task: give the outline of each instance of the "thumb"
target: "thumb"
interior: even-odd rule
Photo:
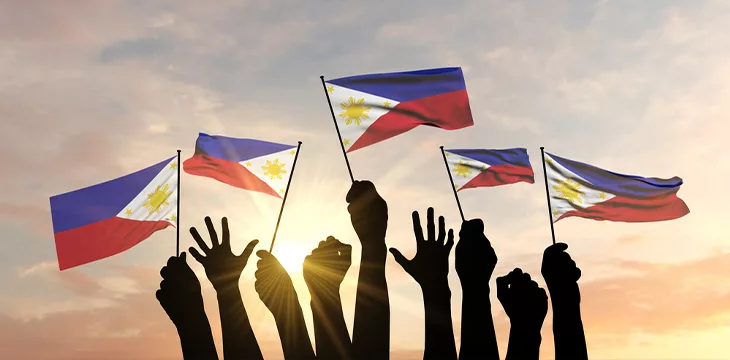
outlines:
[[[393,256],[395,260],[404,270],[408,271],[409,265],[410,265],[409,260],[408,260],[402,255],[400,251],[394,248],[390,248],[389,250]]]
[[[568,246],[567,244],[563,243],[556,243],[546,248],[545,253],[558,253],[567,250]]]
[[[259,243],[259,240],[252,240],[246,247],[241,255],[244,261],[248,260],[248,259],[253,252],[254,247]]]
[[[265,250],[260,250],[256,252],[256,254],[257,256],[262,259],[267,259],[273,256],[272,254]]]

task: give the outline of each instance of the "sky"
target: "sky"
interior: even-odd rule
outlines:
[[[463,67],[475,126],[453,132],[423,126],[349,155],[355,178],[372,180],[390,208],[387,243],[409,257],[416,252],[409,213],[433,206],[454,230],[460,227],[459,215],[438,148],[528,148],[537,183],[467,190],[459,194],[466,218],[484,218],[487,235],[499,256],[495,278],[519,266],[544,287],[539,271],[542,254],[551,239],[538,149],[621,173],[685,180],[679,193],[692,212],[681,219],[659,223],[627,224],[571,218],[555,223],[555,233],[581,269],[581,307],[591,359],[730,359],[730,281],[730,246],[725,225],[730,213],[723,204],[730,163],[725,155],[730,107],[730,2],[697,0],[595,1],[556,0],[388,1],[313,0],[309,1],[77,0],[72,2],[0,0],[0,150],[1,186],[0,214],[3,248],[0,259],[0,359],[179,359],[181,354],[176,331],[155,298],[160,269],[175,250],[175,229],[162,230],[123,254],[62,272],[58,270],[48,198],[130,173],[174,156],[179,147],[184,158],[191,156],[198,132],[303,145],[273,253],[295,265],[328,234],[353,245],[353,262],[341,290],[348,327],[351,330],[360,250],[344,201],[350,182],[319,78],[453,66]],[[228,216],[234,250],[241,252],[250,239],[261,239],[260,249],[268,247],[281,202],[270,196],[236,189],[206,178],[182,175],[181,248],[194,244],[186,229],[203,226],[203,218]],[[386,270],[391,302],[391,359],[422,359],[423,311],[419,287],[388,255]],[[254,260],[240,277],[243,299],[265,358],[283,358],[274,320],[253,289]],[[199,264],[187,257],[202,283],[205,303],[219,353],[222,348],[216,295]],[[509,323],[493,291],[490,296],[501,355],[506,353]],[[459,344],[462,295],[451,255],[450,279],[455,337]],[[307,289],[298,266],[288,265],[310,330],[313,334]],[[542,329],[542,358],[553,359],[550,311]]]

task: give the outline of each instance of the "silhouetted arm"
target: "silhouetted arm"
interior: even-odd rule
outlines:
[[[206,360],[217,360],[218,356],[215,347],[209,322],[204,310],[200,284],[197,278],[186,262],[186,253],[182,252],[179,257],[171,257],[166,266],[161,269],[160,273],[163,279],[156,294],[157,299],[177,329],[184,359],[193,360],[199,359]]]
[[[362,246],[362,252],[356,299],[352,345],[354,355],[357,359],[370,360],[389,359],[390,324],[389,299],[385,271],[385,265],[387,254],[385,239],[388,216],[386,203],[378,194],[373,184],[368,181],[355,181],[347,195],[348,210],[351,215],[351,220]]]
[[[544,253],[542,268],[542,273],[547,285],[550,295],[553,312],[553,328],[556,359],[588,360],[587,348],[580,310],[580,291],[577,283],[582,273],[575,263],[565,251],[568,246],[563,243],[557,243],[547,248]]]
[[[223,340],[223,351],[225,359],[264,359],[252,329],[242,299],[239,286],[239,279],[258,240],[251,241],[241,255],[234,255],[231,250],[230,237],[227,218],[222,218],[222,238],[220,243],[215,229],[210,218],[206,216],[205,221],[210,235],[212,247],[210,249],[194,227],[190,229],[191,234],[205,256],[200,254],[196,249],[191,247],[189,251],[194,258],[204,266],[207,275],[217,293]]]
[[[497,262],[497,256],[489,241],[484,234],[484,226],[482,220],[474,219],[463,223],[459,235],[460,239],[456,246],[456,270],[459,275],[462,287],[461,347],[459,353],[459,360],[469,360],[473,359],[486,360],[500,360],[491,310],[490,291],[489,282]]]
[[[339,360],[352,359],[352,346],[343,314],[340,293],[340,287],[345,275],[351,264],[351,246],[343,243],[330,236],[326,241],[320,241],[318,248],[314,249],[311,254],[305,258],[303,269],[303,276],[310,292],[316,344],[316,355],[318,360]]]
[[[417,252],[413,260],[408,260],[395,248],[390,249],[396,261],[418,282],[421,287],[423,295],[425,315],[425,336],[424,359],[432,360],[456,360],[457,356],[453,331],[450,302],[451,294],[448,283],[448,258],[454,243],[453,230],[448,231],[448,241],[446,241],[445,219],[439,216],[439,231],[437,239],[434,221],[434,208],[429,208],[427,212],[427,233],[428,237],[424,239],[418,212],[412,212],[413,224],[417,247]]]
[[[301,307],[290,277],[275,257],[266,251],[261,250],[256,253],[260,258],[257,265],[255,288],[261,300],[273,314],[276,323],[282,345],[285,360],[316,360],[312,347]]]
[[[510,334],[506,360],[538,360],[541,341],[540,331],[547,312],[547,294],[544,289],[540,288],[537,283],[530,278],[529,274],[523,273],[521,269],[517,268],[505,276],[497,279],[497,296],[510,320]]]

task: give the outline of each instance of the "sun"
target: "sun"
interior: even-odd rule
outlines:
[[[454,172],[457,177],[462,177],[467,178],[469,174],[470,175],[472,174],[471,169],[466,165],[470,165],[467,162],[459,161],[459,163],[454,165],[452,172]]]
[[[159,213],[162,206],[169,205],[167,199],[172,193],[172,191],[168,192],[169,184],[162,185],[158,185],[156,189],[153,193],[147,194],[147,198],[143,204],[144,207],[149,208],[149,212],[150,216],[154,211],[155,212]]]
[[[345,118],[345,124],[349,125],[354,123],[357,127],[361,125],[362,120],[370,118],[367,113],[371,108],[363,105],[365,100],[363,97],[357,100],[353,97],[349,97],[348,101],[340,103],[340,107],[345,111],[337,115],[344,118]]]
[[[310,252],[300,246],[283,242],[280,246],[278,241],[273,251],[273,254],[279,261],[288,273],[300,272],[302,271],[304,259]]]
[[[581,185],[569,179],[564,180],[566,181],[562,181],[558,184],[552,187],[560,194],[558,196],[563,199],[565,199],[572,203],[582,204],[581,194],[580,189]]]
[[[276,158],[273,163],[269,160],[266,161],[266,165],[262,166],[262,169],[265,171],[264,176],[268,176],[272,180],[276,179],[274,178],[282,179],[282,174],[286,174],[288,172],[284,168],[287,164],[281,163]]]

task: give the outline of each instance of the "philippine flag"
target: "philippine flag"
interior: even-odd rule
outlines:
[[[545,153],[545,161],[553,222],[573,216],[591,219],[621,222],[651,222],[677,219],[689,213],[688,205],[676,195],[684,181],[676,176],[670,179],[648,178],[637,176],[619,174],[582,163]]]
[[[340,78],[326,81],[326,86],[341,135],[344,148],[349,152],[377,143],[410,130],[419,125],[432,126],[447,130],[455,130],[473,125],[473,121],[464,78],[461,68],[455,67],[391,73],[371,74]]]
[[[452,149],[444,151],[454,184],[457,191],[470,188],[499,186],[521,182],[534,183],[534,175],[526,148],[498,149]]]
[[[280,198],[284,195],[294,159],[296,155],[296,145],[289,145],[250,139],[233,138],[200,133],[196,143],[194,155],[183,162],[183,170],[188,174],[212,178],[232,186],[239,188],[263,193]]]
[[[89,187],[49,198],[59,267],[63,270],[95,261],[123,252],[146,239],[154,232],[176,225],[178,193],[177,187],[178,171],[177,157],[173,157],[150,167],[122,177]]]

